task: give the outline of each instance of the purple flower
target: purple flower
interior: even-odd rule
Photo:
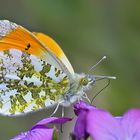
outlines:
[[[69,118],[64,118],[50,117],[52,118],[47,118],[40,121],[33,126],[29,131],[20,133],[20,134],[12,139],[13,140],[52,140],[54,131],[54,129],[47,126],[50,124],[61,124],[65,123],[69,121],[71,121],[71,119]]]
[[[97,140],[140,140],[140,109],[131,109],[127,112],[121,117],[114,117],[108,112],[104,110],[95,108],[95,107],[89,105],[84,102],[80,101],[80,102],[75,104],[74,107],[75,114],[78,116],[77,119],[74,130],[75,139],[78,140],[82,140],[80,139],[84,138],[86,139],[89,135],[92,139]]]

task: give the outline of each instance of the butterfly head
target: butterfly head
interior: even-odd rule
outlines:
[[[87,74],[82,74],[81,76],[80,74],[79,81],[79,85],[84,89],[82,90],[86,90],[90,88],[95,85],[95,79],[94,75],[88,75],[90,74],[85,75]]]
[[[80,84],[83,86],[87,86],[91,85],[91,86],[95,85],[95,77],[92,75],[86,75],[80,79]]]

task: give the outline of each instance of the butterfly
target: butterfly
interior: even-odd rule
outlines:
[[[79,74],[75,73],[72,66],[64,53],[57,43],[51,38],[43,33],[33,32],[28,31],[27,29],[21,26],[7,20],[0,20],[0,114],[5,115],[12,116],[23,115],[33,111],[37,111],[37,110],[50,107],[59,104],[63,106],[68,106],[84,96],[86,91],[95,85],[96,78],[94,75],[84,74]]]

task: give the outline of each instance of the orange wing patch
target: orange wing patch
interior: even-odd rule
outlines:
[[[43,43],[39,40],[38,39],[34,34],[30,32],[26,29],[21,26],[18,25],[7,20],[0,20],[0,51],[7,50],[13,48],[23,51],[27,53],[32,54],[36,56],[45,61],[46,61],[52,65],[53,65],[57,68],[61,70],[63,70],[62,66],[59,61],[54,58],[56,57],[52,55],[46,47],[44,47]]]
[[[39,42],[37,42],[35,38],[31,36],[31,34],[29,33],[23,28],[19,26],[20,27],[18,27],[14,30],[11,32],[10,32],[3,37],[1,38],[0,43],[0,49],[1,51],[6,50],[12,48],[18,49],[24,51],[24,52],[28,52],[29,54],[33,54],[40,57],[43,57],[43,52],[46,51],[41,45]]]
[[[46,47],[49,47],[52,52],[57,56],[61,58],[64,54],[62,50],[59,46],[53,39],[46,35],[42,33],[33,32],[34,35],[38,37],[37,38],[41,41],[46,45],[48,46]]]

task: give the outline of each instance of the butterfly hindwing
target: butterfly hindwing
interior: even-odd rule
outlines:
[[[61,101],[63,95],[67,89],[68,88],[69,80],[65,73],[45,61],[44,61],[32,54],[29,54],[19,50],[15,49],[8,49],[10,50],[6,50],[0,51],[0,113],[4,115],[18,115],[23,114],[40,109],[51,106]]]

